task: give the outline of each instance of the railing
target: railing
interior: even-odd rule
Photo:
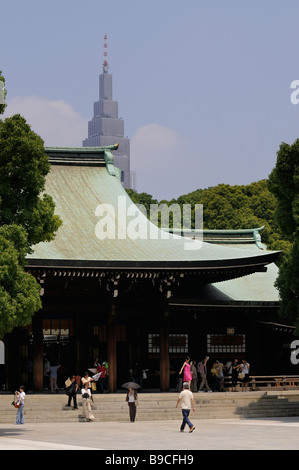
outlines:
[[[249,379],[248,385],[248,389],[255,390],[269,389],[271,387],[275,388],[278,390],[296,389],[299,388],[299,375],[280,375],[262,376],[258,376],[252,375]],[[224,384],[225,388],[231,388],[231,376],[226,376],[224,379]],[[242,382],[241,380],[238,380],[238,386],[240,387]]]

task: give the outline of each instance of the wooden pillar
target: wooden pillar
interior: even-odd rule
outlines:
[[[169,390],[169,312],[165,311],[162,316],[160,330],[160,391],[164,392]]]
[[[33,343],[33,388],[34,392],[41,393],[43,390],[43,336],[42,313],[40,312],[34,315],[32,323]]]
[[[117,386],[117,365],[116,342],[116,308],[114,304],[112,304],[108,316],[108,368],[109,366],[108,372],[109,376],[108,374],[109,391],[115,394]]]

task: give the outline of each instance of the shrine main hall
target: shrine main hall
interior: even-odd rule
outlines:
[[[107,360],[109,367],[109,390],[114,393],[129,377],[129,371],[137,364],[149,370],[144,388],[166,391],[176,387],[177,374],[187,355],[197,362],[207,355],[223,362],[236,358],[245,358],[251,365],[251,373],[264,375],[286,373],[291,366],[289,345],[293,338],[291,328],[279,328],[278,310],[279,300],[274,284],[277,274],[276,261],[280,253],[268,251],[260,240],[260,228],[232,231],[203,231],[203,239],[199,249],[195,233],[187,237],[179,234],[167,237],[155,225],[156,237],[127,237],[123,226],[124,214],[119,209],[119,198],[138,216],[150,233],[154,226],[132,202],[121,183],[120,172],[113,164],[113,153],[117,147],[45,148],[51,167],[46,182],[46,193],[52,196],[56,206],[55,213],[61,217],[63,223],[52,241],[38,244],[27,258],[27,271],[37,278],[41,288],[42,310],[34,315],[31,327],[17,328],[4,338],[6,362],[3,373],[6,389],[13,389],[22,382],[38,392],[43,390],[43,361],[46,356],[52,364],[58,362],[63,365],[66,375],[75,374],[82,375],[93,365],[96,358]],[[99,236],[99,229],[105,217],[106,231],[110,227],[116,236]],[[32,365],[32,377],[28,365]]]

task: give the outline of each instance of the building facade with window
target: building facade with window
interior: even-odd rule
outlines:
[[[47,177],[46,192],[52,196],[56,205],[56,212],[64,221],[53,241],[36,245],[27,259],[27,269],[40,282],[43,308],[34,316],[31,327],[15,330],[5,337],[5,387],[13,390],[21,381],[39,392],[44,388],[43,361],[46,356],[51,363],[59,361],[63,365],[66,377],[71,374],[81,375],[94,364],[96,358],[109,361],[109,390],[114,393],[128,379],[136,363],[149,371],[144,388],[165,391],[175,387],[178,372],[187,354],[196,362],[207,356],[224,361],[237,357],[247,359],[255,374],[285,373],[290,366],[288,346],[292,336],[291,328],[279,327],[278,313],[279,299],[273,284],[277,275],[276,260],[279,253],[267,251],[259,242],[259,230],[237,231],[204,231],[202,245],[198,246],[197,234],[168,234],[154,226],[131,201],[121,183],[119,170],[113,165],[113,154],[118,147],[47,148],[51,169]]]

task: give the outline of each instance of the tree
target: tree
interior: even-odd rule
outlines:
[[[267,184],[267,180],[262,180],[248,185],[240,185],[231,186],[226,184],[222,184],[204,189],[199,189],[188,194],[179,196],[176,200],[167,201],[169,205],[175,203],[181,205],[190,204],[193,209],[196,204],[203,204],[203,228],[215,230],[224,229],[243,229],[265,227],[261,233],[262,242],[266,244],[268,249],[281,251],[287,253],[290,248],[291,243],[279,226],[274,216],[277,203],[275,195],[270,192]],[[138,194],[129,189],[129,194],[132,198],[133,202],[142,203],[147,207],[149,206],[143,202],[157,203],[151,196],[144,193]],[[194,224],[194,212],[192,208],[192,223]],[[147,212],[149,217],[149,209]]]
[[[136,205],[140,205],[144,207],[146,210],[148,218],[150,215],[150,208],[151,204],[158,204],[158,201],[155,199],[150,195],[144,192],[142,193],[138,193],[131,189],[127,189],[127,192],[131,199]]]
[[[29,249],[26,231],[21,226],[14,225],[0,227],[0,338],[18,326],[23,326],[30,324],[32,316],[41,308],[40,291],[40,287],[35,278],[25,271],[26,255]]]
[[[54,204],[52,198],[45,194],[41,195],[45,187],[45,178],[50,168],[47,155],[45,153],[43,140],[33,132],[22,116],[15,115],[0,122],[0,226],[6,224],[16,224],[25,228],[28,236],[29,245],[36,244],[42,241],[50,241],[60,225],[60,218],[54,215]]]
[[[278,202],[275,215],[277,222],[286,235],[291,244],[290,248],[287,252],[280,266],[278,278],[276,284],[280,294],[281,299],[280,308],[280,316],[294,320],[296,327],[296,335],[299,336],[299,138],[291,145],[282,143],[277,154],[277,160],[276,165],[269,177],[269,189],[276,197]]]
[[[27,254],[31,252],[31,246],[42,241],[48,241],[53,238],[61,223],[60,218],[54,214],[55,205],[51,197],[43,193],[45,188],[45,178],[50,168],[44,149],[44,144],[41,138],[33,132],[22,116],[16,115],[0,121],[0,338],[18,326],[25,326],[30,324],[33,315],[41,308],[40,287],[35,278],[25,270]],[[4,111],[0,108],[0,113]]]

